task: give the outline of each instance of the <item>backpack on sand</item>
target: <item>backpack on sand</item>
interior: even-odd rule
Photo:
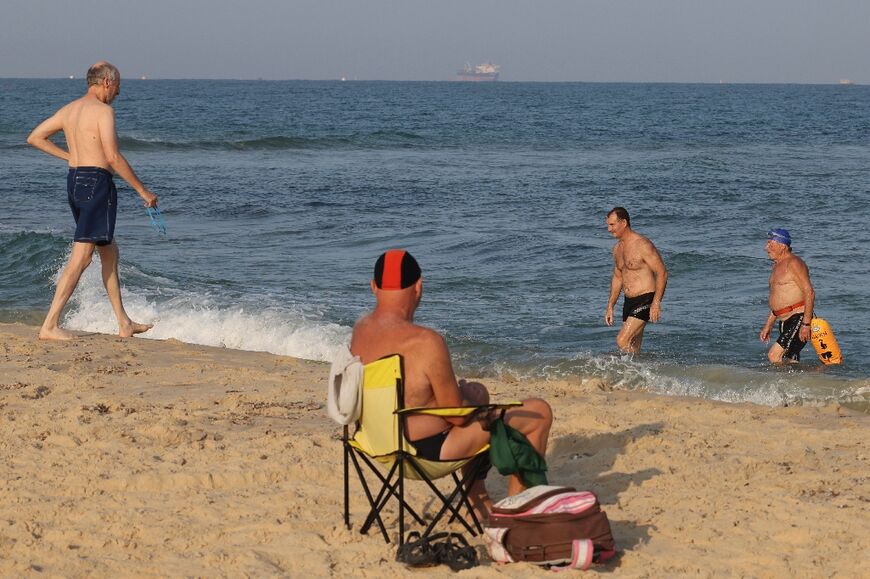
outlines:
[[[494,505],[484,534],[491,557],[496,562],[502,563],[522,561],[564,569],[571,568],[586,569],[593,563],[604,563],[616,555],[616,549],[606,512],[601,510],[596,495],[587,491],[576,491],[570,487],[540,485],[504,499]]]

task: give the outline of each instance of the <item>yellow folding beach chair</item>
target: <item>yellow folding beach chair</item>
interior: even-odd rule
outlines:
[[[364,534],[377,522],[386,543],[390,542],[381,513],[392,497],[398,501],[399,545],[405,544],[405,512],[409,512],[418,525],[427,526],[421,536],[426,538],[447,512],[452,513],[448,524],[457,519],[473,537],[482,532],[482,526],[471,506],[468,494],[471,484],[487,466],[489,445],[484,446],[474,456],[452,461],[433,461],[416,456],[416,449],[404,437],[404,417],[416,414],[432,414],[444,417],[467,417],[496,408],[508,408],[522,403],[446,408],[403,408],[403,357],[395,353],[364,366],[362,412],[352,437],[349,433],[349,427],[345,425],[343,437],[344,461],[344,519],[346,527],[350,528],[349,505],[349,464],[353,464],[370,507],[369,513],[360,530]],[[424,481],[440,501],[441,509],[427,525],[421,516],[406,501],[404,487],[405,478]],[[432,481],[451,474],[454,484],[452,492],[445,494]],[[380,491],[373,493],[360,462],[364,463],[381,484]],[[469,464],[464,477],[459,477],[460,469]],[[464,506],[468,514],[467,518],[460,513]],[[380,470],[386,470],[386,477]]]

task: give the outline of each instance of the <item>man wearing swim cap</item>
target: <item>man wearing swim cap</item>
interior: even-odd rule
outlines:
[[[778,364],[785,362],[796,363],[800,358],[800,352],[810,338],[814,304],[814,290],[809,276],[808,267],[802,259],[792,253],[790,232],[784,229],[773,229],[768,232],[765,249],[768,256],[773,262],[773,268],[769,280],[770,293],[768,317],[759,335],[761,341],[768,344],[774,323],[778,321],[780,334],[778,339],[769,349],[768,358],[771,363]]]
[[[608,232],[618,240],[612,251],[615,265],[611,282],[611,289],[605,314],[605,321],[608,326],[614,325],[613,309],[619,297],[620,293],[624,293],[623,324],[616,338],[617,345],[622,351],[635,354],[640,352],[645,326],[648,321],[658,322],[661,314],[661,303],[667,283],[668,275],[667,269],[658,251],[651,241],[631,229],[629,216],[627,210],[621,207],[616,207],[609,212],[606,218]]]
[[[414,323],[414,315],[422,297],[423,285],[420,267],[411,254],[403,250],[389,250],[378,258],[370,285],[376,299],[376,308],[357,322],[353,330],[350,349],[365,364],[396,353],[404,357],[404,407],[450,407],[489,403],[489,393],[482,384],[456,379],[445,339],[434,330]],[[490,434],[478,420],[466,424],[466,419],[416,415],[406,419],[406,436],[415,447],[419,456],[434,460],[453,460],[472,456],[489,441]],[[506,410],[505,423],[524,434],[540,456],[545,456],[552,417],[550,406],[544,400],[535,398],[523,400],[523,406]],[[487,514],[491,505],[482,480],[477,480],[470,494],[476,509]],[[525,489],[517,476],[510,476],[507,494],[512,495]]]

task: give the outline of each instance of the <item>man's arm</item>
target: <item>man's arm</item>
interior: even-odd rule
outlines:
[[[27,143],[36,148],[48,154],[64,160],[68,162],[70,157],[69,152],[59,147],[49,139],[50,137],[63,129],[63,122],[59,112],[38,125],[30,134],[27,139]]]
[[[464,405],[463,399],[455,377],[448,349],[443,337],[433,331],[427,337],[422,359],[427,360],[426,374],[429,381],[435,398],[436,406],[441,407],[459,407]],[[445,420],[454,425],[460,426],[466,423],[466,417],[445,418]]]
[[[660,317],[661,302],[666,288],[668,276],[668,272],[659,252],[650,241],[649,245],[644,255],[644,261],[651,269],[655,277],[655,294],[650,309],[650,319],[653,323],[659,321]]]
[[[776,320],[776,316],[771,312],[769,311],[767,319],[759,335],[760,341],[767,343],[770,338],[770,333]]]
[[[801,329],[799,335],[800,339],[805,342],[809,341],[811,334],[811,329],[810,327],[813,316],[814,308],[814,289],[810,280],[808,268],[804,262],[799,258],[790,260],[788,268],[794,277],[796,284],[802,289],[804,300],[804,310]]]
[[[115,126],[114,110],[107,106],[106,111],[100,118],[98,123],[103,151],[107,161],[114,171],[119,175],[132,187],[137,191],[147,207],[156,207],[158,197],[150,192],[138,178],[131,167],[118,148]]]
[[[611,282],[611,287],[605,314],[605,321],[608,326],[613,326],[613,308],[617,301],[623,285],[622,275],[621,271],[616,264],[615,249],[614,247],[614,267]]]

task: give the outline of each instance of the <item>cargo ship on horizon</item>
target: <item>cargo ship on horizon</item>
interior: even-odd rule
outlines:
[[[456,80],[470,82],[494,82],[498,80],[499,76],[500,65],[487,62],[473,67],[467,63],[463,69],[457,72]]]

